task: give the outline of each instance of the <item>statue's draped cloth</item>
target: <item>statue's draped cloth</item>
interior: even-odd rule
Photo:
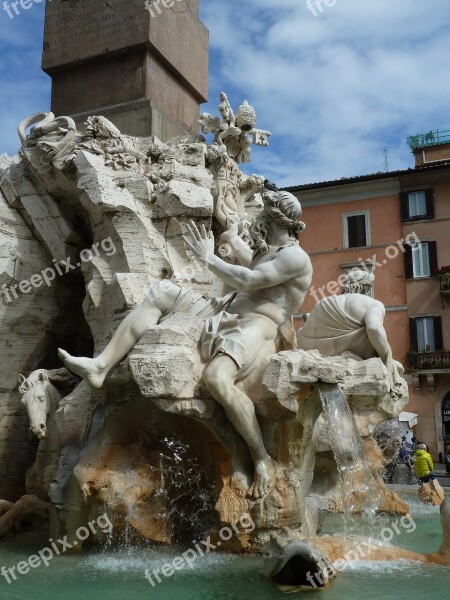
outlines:
[[[316,349],[322,354],[328,356],[338,356],[347,351],[351,350],[364,359],[368,359],[377,355],[368,338],[364,321],[356,319],[345,311],[339,300],[339,296],[333,295],[324,299],[315,306],[305,324],[298,334],[298,346],[304,350],[312,350]]]
[[[314,308],[302,329],[297,333],[298,347],[304,350],[317,350],[325,356],[338,356],[346,352],[350,351],[359,356],[364,360],[378,356],[368,337],[364,320],[359,320],[347,312],[341,300],[342,296],[332,295],[319,302]],[[390,379],[391,389],[395,390],[400,384],[401,379],[393,360],[391,348],[385,362],[388,369]]]
[[[275,341],[278,334],[278,326],[268,317],[254,313],[248,316],[241,317],[228,311],[238,292],[232,292],[223,297],[207,299],[190,288],[180,288],[179,294],[172,307],[160,319],[161,323],[174,314],[186,314],[194,316],[204,321],[204,326],[200,342],[200,351],[202,359],[206,362],[211,362],[217,355],[222,354],[230,356],[235,362],[239,368],[236,382],[244,379],[261,363],[266,351],[263,345],[259,347],[247,347],[244,342],[244,335],[241,327],[248,322],[264,321],[264,328],[268,334]],[[280,335],[285,335],[282,330]]]
[[[247,352],[243,340],[243,336],[241,328],[241,320],[238,315],[226,312],[238,292],[233,292],[223,297],[207,299],[190,288],[182,288],[172,308],[160,318],[160,322],[168,319],[171,315],[180,313],[195,316],[205,322],[201,340],[201,355],[204,360],[209,362],[220,353],[226,354],[232,358],[241,369],[246,364]]]

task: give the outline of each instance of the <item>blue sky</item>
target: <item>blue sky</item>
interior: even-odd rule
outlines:
[[[308,9],[306,0],[200,0],[202,17],[210,32],[211,57],[210,72],[210,101],[202,110],[217,113],[218,93],[225,90],[235,108],[246,98],[257,110],[259,127],[273,131],[270,149],[254,148],[252,164],[244,170],[262,174],[281,185],[292,185],[376,172],[383,169],[383,147],[389,147],[389,166],[391,170],[412,166],[412,158],[405,139],[408,135],[437,128],[450,129],[450,85],[449,68],[450,46],[450,3],[446,0],[336,0],[322,1],[323,12],[315,8],[316,16]],[[44,7],[42,1],[12,20],[0,9],[0,152],[15,153],[18,147],[17,125],[26,116],[48,108],[50,104],[50,80],[40,69]]]

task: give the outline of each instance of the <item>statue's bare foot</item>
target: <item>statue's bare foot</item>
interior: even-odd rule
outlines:
[[[257,500],[265,497],[273,486],[275,482],[275,473],[274,464],[271,458],[267,457],[266,459],[255,462],[255,470],[254,481],[247,494]]]
[[[231,457],[231,463],[233,471],[230,480],[230,485],[240,491],[245,496],[249,489],[253,476],[253,464],[249,456],[247,461],[239,452],[234,452]]]
[[[101,388],[108,372],[100,367],[95,359],[80,357],[73,357],[65,351],[61,349],[58,349],[58,354],[61,359],[67,368],[81,377],[87,382],[89,386],[95,389]]]

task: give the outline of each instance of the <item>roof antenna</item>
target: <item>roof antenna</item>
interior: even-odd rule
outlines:
[[[386,173],[389,172],[389,146],[388,148],[387,146],[383,148],[383,154],[384,158],[383,165],[384,170]]]

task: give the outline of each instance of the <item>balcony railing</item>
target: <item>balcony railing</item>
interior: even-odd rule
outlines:
[[[450,143],[450,128],[445,130],[436,130],[423,134],[417,134],[413,136],[408,137],[408,143],[413,151],[418,148],[426,147],[446,143]]]
[[[408,361],[411,369],[419,371],[429,371],[450,370],[450,352],[444,351],[436,351],[432,352],[411,352],[408,356]]]

